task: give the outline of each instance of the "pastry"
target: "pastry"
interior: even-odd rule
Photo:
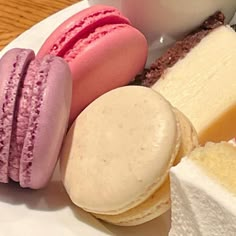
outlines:
[[[180,164],[171,168],[170,174],[172,207],[171,210],[172,220],[169,236],[189,235],[200,235],[204,236],[211,235],[219,236],[224,235],[231,236],[235,235],[236,229],[235,220],[236,222],[236,176],[235,172],[236,166],[236,147],[230,143],[224,142],[218,143],[208,143],[203,147],[197,148],[186,157],[181,160]]]
[[[218,12],[204,22],[202,26],[193,32],[181,41],[180,40],[152,65],[151,69],[147,71],[145,80],[141,79],[141,84],[145,86],[149,86],[160,93],[175,107],[186,115],[195,128],[198,134],[200,143],[203,144],[209,141],[219,141],[223,140],[227,141],[234,137],[236,133],[236,126],[235,122],[236,118],[236,82],[235,78],[236,70],[235,64],[236,56],[236,33],[228,26],[223,26],[224,17],[222,13]],[[140,83],[137,79],[136,83]]]
[[[19,183],[21,187],[26,187],[36,189],[44,187],[48,182],[52,174],[57,161],[63,138],[67,128],[70,108],[72,84],[71,74],[68,66],[63,59],[53,56],[48,55],[41,59],[36,59],[32,50],[14,48],[3,55],[0,61],[0,73],[1,77],[0,84],[0,162],[0,182],[7,183],[11,179]]]
[[[148,88],[137,86],[125,86],[111,91],[98,98],[85,109],[77,118],[67,134],[61,153],[61,174],[64,185],[72,201],[78,206],[104,220],[120,225],[137,225],[153,219],[170,208],[169,193],[168,173],[171,166],[184,155],[193,149],[197,144],[197,137],[194,129],[186,118],[169,104],[164,98],[154,91]]]
[[[74,120],[81,111],[92,101],[104,93],[110,90],[127,84],[143,69],[147,55],[147,43],[145,37],[137,30],[131,26],[129,20],[123,16],[119,11],[112,7],[104,6],[93,6],[77,13],[67,20],[52,33],[42,46],[37,56],[41,57],[47,54],[63,57],[68,63],[72,72],[73,82],[73,90],[70,120],[70,124]]]

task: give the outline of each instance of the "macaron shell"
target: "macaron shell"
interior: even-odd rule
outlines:
[[[145,37],[137,30],[130,26],[129,20],[125,17],[115,8],[107,6],[98,5],[86,9],[76,14],[67,20],[54,31],[45,42],[39,51],[37,56],[41,57],[48,53],[54,55],[62,57],[68,62],[72,72],[73,82],[73,90],[71,111],[70,118],[70,124],[85,107],[95,99],[109,90],[126,85],[142,70],[146,62],[148,46]],[[114,27],[119,24],[121,27]]]
[[[105,221],[109,222],[113,224],[124,226],[132,226],[142,224],[156,218],[164,213],[169,210],[171,206],[170,191],[170,181],[168,176],[165,181],[159,189],[150,197],[145,201],[136,207],[121,214],[115,215],[108,215],[94,214],[94,216]],[[179,126],[181,134],[181,142],[180,147],[176,155],[174,165],[178,164],[181,158],[189,154],[192,150],[198,146],[198,139],[197,134],[194,128],[188,119],[178,110],[174,109],[175,114],[178,121]]]
[[[71,128],[65,140],[61,155],[61,166],[62,180],[70,197],[75,204],[86,210],[94,213],[107,214],[118,214],[126,211],[138,205],[152,195],[162,184],[165,180],[168,174],[168,170],[172,165],[179,147],[179,136],[175,116],[169,103],[160,95],[149,88],[133,86],[122,87],[109,92],[100,97],[92,103],[80,114]]]
[[[46,185],[50,178],[57,162],[61,144],[68,125],[69,111],[71,100],[71,91],[72,87],[71,74],[68,65],[60,58],[49,56],[45,56],[40,62],[39,68],[36,68],[37,71],[35,81],[35,94],[32,98],[32,102],[35,99],[40,99],[40,106],[36,106],[37,110],[31,111],[31,115],[29,125],[22,152],[20,170],[20,185],[23,187],[28,187],[34,189],[42,188]],[[37,89],[42,89],[37,87],[43,85],[43,93],[38,97]],[[42,78],[46,76],[46,83],[44,84]],[[41,80],[43,84],[39,84]]]
[[[174,164],[175,165],[176,165],[180,162],[182,158],[188,154],[195,148],[199,146],[198,134],[192,124],[184,114],[177,109],[175,107],[174,110],[176,117],[179,121],[181,131],[183,135],[181,135],[181,143],[178,154],[175,159]]]
[[[19,87],[19,95],[17,96],[15,110],[15,116],[13,124],[11,141],[10,148],[9,163],[9,167],[8,174],[11,179],[17,182],[19,182],[19,176],[20,162],[22,150],[24,143],[26,134],[28,127],[29,120],[31,109],[31,104],[32,96],[34,85],[34,81],[24,77],[22,80],[21,84]],[[25,77],[26,71],[26,67],[25,70],[24,75]],[[32,56],[31,61],[35,58],[33,57]],[[26,72],[29,73],[29,70]],[[27,68],[28,70],[28,65]]]
[[[125,226],[134,226],[142,224],[154,219],[159,216],[163,214],[170,209],[170,185],[169,176],[165,181],[155,193],[151,195],[152,196],[138,206],[125,212],[121,214],[115,215],[111,215],[93,214],[95,217],[102,220],[116,225]]]
[[[26,50],[17,48],[10,50],[5,54],[4,54],[0,61],[0,135],[1,133],[0,140],[0,182],[8,182],[8,170],[10,164],[10,170],[12,165],[12,159],[9,160],[10,145],[12,132],[12,129],[16,100],[21,81],[21,78],[25,71],[26,67],[31,59],[35,56],[32,50]]]
[[[69,63],[73,76],[74,74],[72,104],[71,108],[70,121],[73,121],[80,112],[90,103],[95,99],[106,92],[121,86],[127,85],[144,66],[145,64],[147,52],[147,45],[146,40],[142,34],[131,26],[123,24],[124,25],[112,25],[101,27],[96,30],[96,35],[102,34],[102,37],[99,37],[90,44],[86,43],[86,46],[78,52],[74,49],[75,58],[73,60],[67,59],[65,54],[65,58]]]
[[[37,55],[38,57],[42,57],[46,55],[46,54],[50,54],[58,56],[63,57],[64,53],[71,48],[72,48],[78,39],[85,38],[99,26],[107,23],[110,24],[117,23],[130,24],[129,20],[123,16],[121,14],[116,8],[111,7],[107,6],[97,5],[83,10],[72,16],[65,21],[57,28],[52,33],[45,42],[40,49]]]

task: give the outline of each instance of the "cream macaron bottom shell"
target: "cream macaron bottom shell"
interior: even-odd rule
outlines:
[[[121,214],[115,215],[110,215],[94,214],[94,216],[98,218],[113,224],[124,226],[132,226],[142,224],[151,220],[161,215],[170,209],[171,204],[170,195],[170,181],[168,175],[165,181],[148,199],[139,205]],[[180,124],[181,136],[181,142],[180,147],[175,159],[174,165],[178,164],[181,158],[189,154],[192,150],[198,146],[198,139],[197,134],[194,128],[187,118],[179,111],[174,109],[175,114],[179,124]]]
[[[180,162],[182,158],[188,154],[195,148],[199,146],[199,142],[198,135],[195,129],[192,124],[186,116],[181,112],[175,108],[174,110],[176,115],[176,117],[179,121],[181,132],[181,143],[178,154],[175,159],[174,164],[175,165],[176,165]]]
[[[180,135],[178,122],[172,107],[169,102],[156,92],[149,88],[137,86],[128,86],[113,90],[101,96],[88,106],[77,118],[70,129],[64,141],[61,153],[61,174],[63,183],[68,194],[72,201],[78,206],[89,212],[100,214],[116,215],[124,212],[138,205],[143,202],[148,198],[163,184],[174,161],[180,145]]]

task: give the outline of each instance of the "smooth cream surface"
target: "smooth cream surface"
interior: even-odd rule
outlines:
[[[235,223],[236,219],[236,207],[235,182],[233,168],[236,168],[234,159],[236,151],[235,147],[229,147],[230,144],[217,144],[219,146],[214,146],[215,144],[210,144],[206,147],[212,153],[206,152],[204,148],[195,149],[194,153],[195,154],[185,158],[175,167],[171,168],[170,175],[171,185],[172,213],[172,224],[169,236],[190,235],[213,235],[218,236],[225,235],[234,236],[236,231],[236,227]],[[225,175],[229,167],[230,161],[232,166],[229,171],[227,180]],[[232,189],[228,189],[229,183]],[[225,151],[225,156],[221,155]],[[222,145],[226,147],[218,147]]]
[[[125,211],[137,205],[149,197],[164,181],[167,175],[168,171],[174,160],[179,137],[177,130],[177,123],[171,105],[159,94],[148,88],[133,86],[128,86],[111,91],[97,99],[85,109],[77,119],[66,138],[64,146],[62,150],[61,161],[62,178],[67,191],[73,202],[88,211],[105,214],[117,214]]]
[[[236,33],[229,27],[222,26],[213,31],[207,36],[195,47],[187,54],[185,58],[176,63],[172,68],[168,69],[162,77],[153,85],[153,89],[159,92],[168,100],[172,103],[172,105],[181,111],[189,118],[197,132],[201,143],[208,141],[213,141],[228,140],[235,136],[236,130],[235,119],[236,121],[236,79],[235,81],[236,69],[235,63],[236,57]]]

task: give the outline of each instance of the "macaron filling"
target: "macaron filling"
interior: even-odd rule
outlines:
[[[30,64],[29,68],[30,73],[26,75],[28,80],[34,79],[34,84],[31,101],[31,108],[28,126],[21,155],[20,163],[19,178],[21,187],[27,187],[30,185],[31,179],[32,166],[33,158],[33,153],[35,142],[35,138],[37,134],[38,128],[38,121],[40,112],[40,108],[42,104],[44,93],[46,86],[47,82],[47,78],[50,68],[50,64],[52,61],[52,56],[47,56],[41,61],[35,60]]]
[[[85,38],[87,38],[90,34],[90,33],[94,32],[97,27],[103,26],[109,24],[130,24],[130,23],[127,18],[121,16],[119,12],[112,8],[110,9],[102,9],[98,12],[91,12],[93,13],[87,15],[82,19],[75,21],[75,23],[68,27],[66,27],[66,32],[62,33],[61,35],[55,42],[52,46],[50,52],[49,50],[49,54],[57,55],[58,56],[63,57],[66,52],[79,40]]]
[[[92,32],[85,38],[81,38],[81,39],[77,41],[73,48],[70,49],[65,53],[64,58],[68,63],[72,61],[78,56],[80,55],[80,53],[87,49],[88,49],[88,45],[95,42],[100,39],[104,39],[105,36],[111,33],[116,30],[125,28],[128,25],[124,24],[117,24],[113,25],[111,24],[109,25],[104,25],[97,28]]]

